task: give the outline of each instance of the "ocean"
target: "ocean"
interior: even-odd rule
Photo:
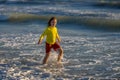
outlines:
[[[120,5],[120,1],[118,0],[61,0],[6,0],[1,0],[0,3],[0,80],[119,80],[120,78]],[[41,63],[44,55],[45,55],[45,38],[41,45],[37,44],[40,35],[44,30],[47,26],[47,22],[52,16],[56,17],[58,21],[57,26],[60,37],[61,35],[62,42],[60,43],[64,51],[64,54],[62,68],[50,67],[49,69],[45,68]],[[55,61],[55,54],[54,50],[51,54],[53,54],[52,58],[49,59]]]

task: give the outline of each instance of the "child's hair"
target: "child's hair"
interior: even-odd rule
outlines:
[[[55,19],[56,19],[56,17],[52,17],[48,22],[48,26],[51,26],[51,21]]]

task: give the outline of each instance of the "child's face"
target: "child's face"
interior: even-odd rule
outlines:
[[[56,26],[57,22],[56,18],[55,20],[54,18],[51,22],[51,26]]]

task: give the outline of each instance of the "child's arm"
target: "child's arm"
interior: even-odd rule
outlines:
[[[57,31],[57,33],[56,37],[59,43],[61,42],[61,39],[58,33],[58,29]],[[56,29],[57,29],[57,28],[56,27]]]
[[[58,33],[57,35],[57,39],[60,44],[61,41],[61,39]]]
[[[44,38],[46,34],[46,29],[41,35],[39,39],[38,44],[41,44],[43,39],[44,39]]]
[[[41,44],[42,43],[42,39],[39,39],[38,44]]]

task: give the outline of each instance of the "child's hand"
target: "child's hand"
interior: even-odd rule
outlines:
[[[38,44],[41,44],[42,42],[42,40],[40,40],[39,39]]]
[[[61,41],[61,39],[58,39],[59,44]]]

